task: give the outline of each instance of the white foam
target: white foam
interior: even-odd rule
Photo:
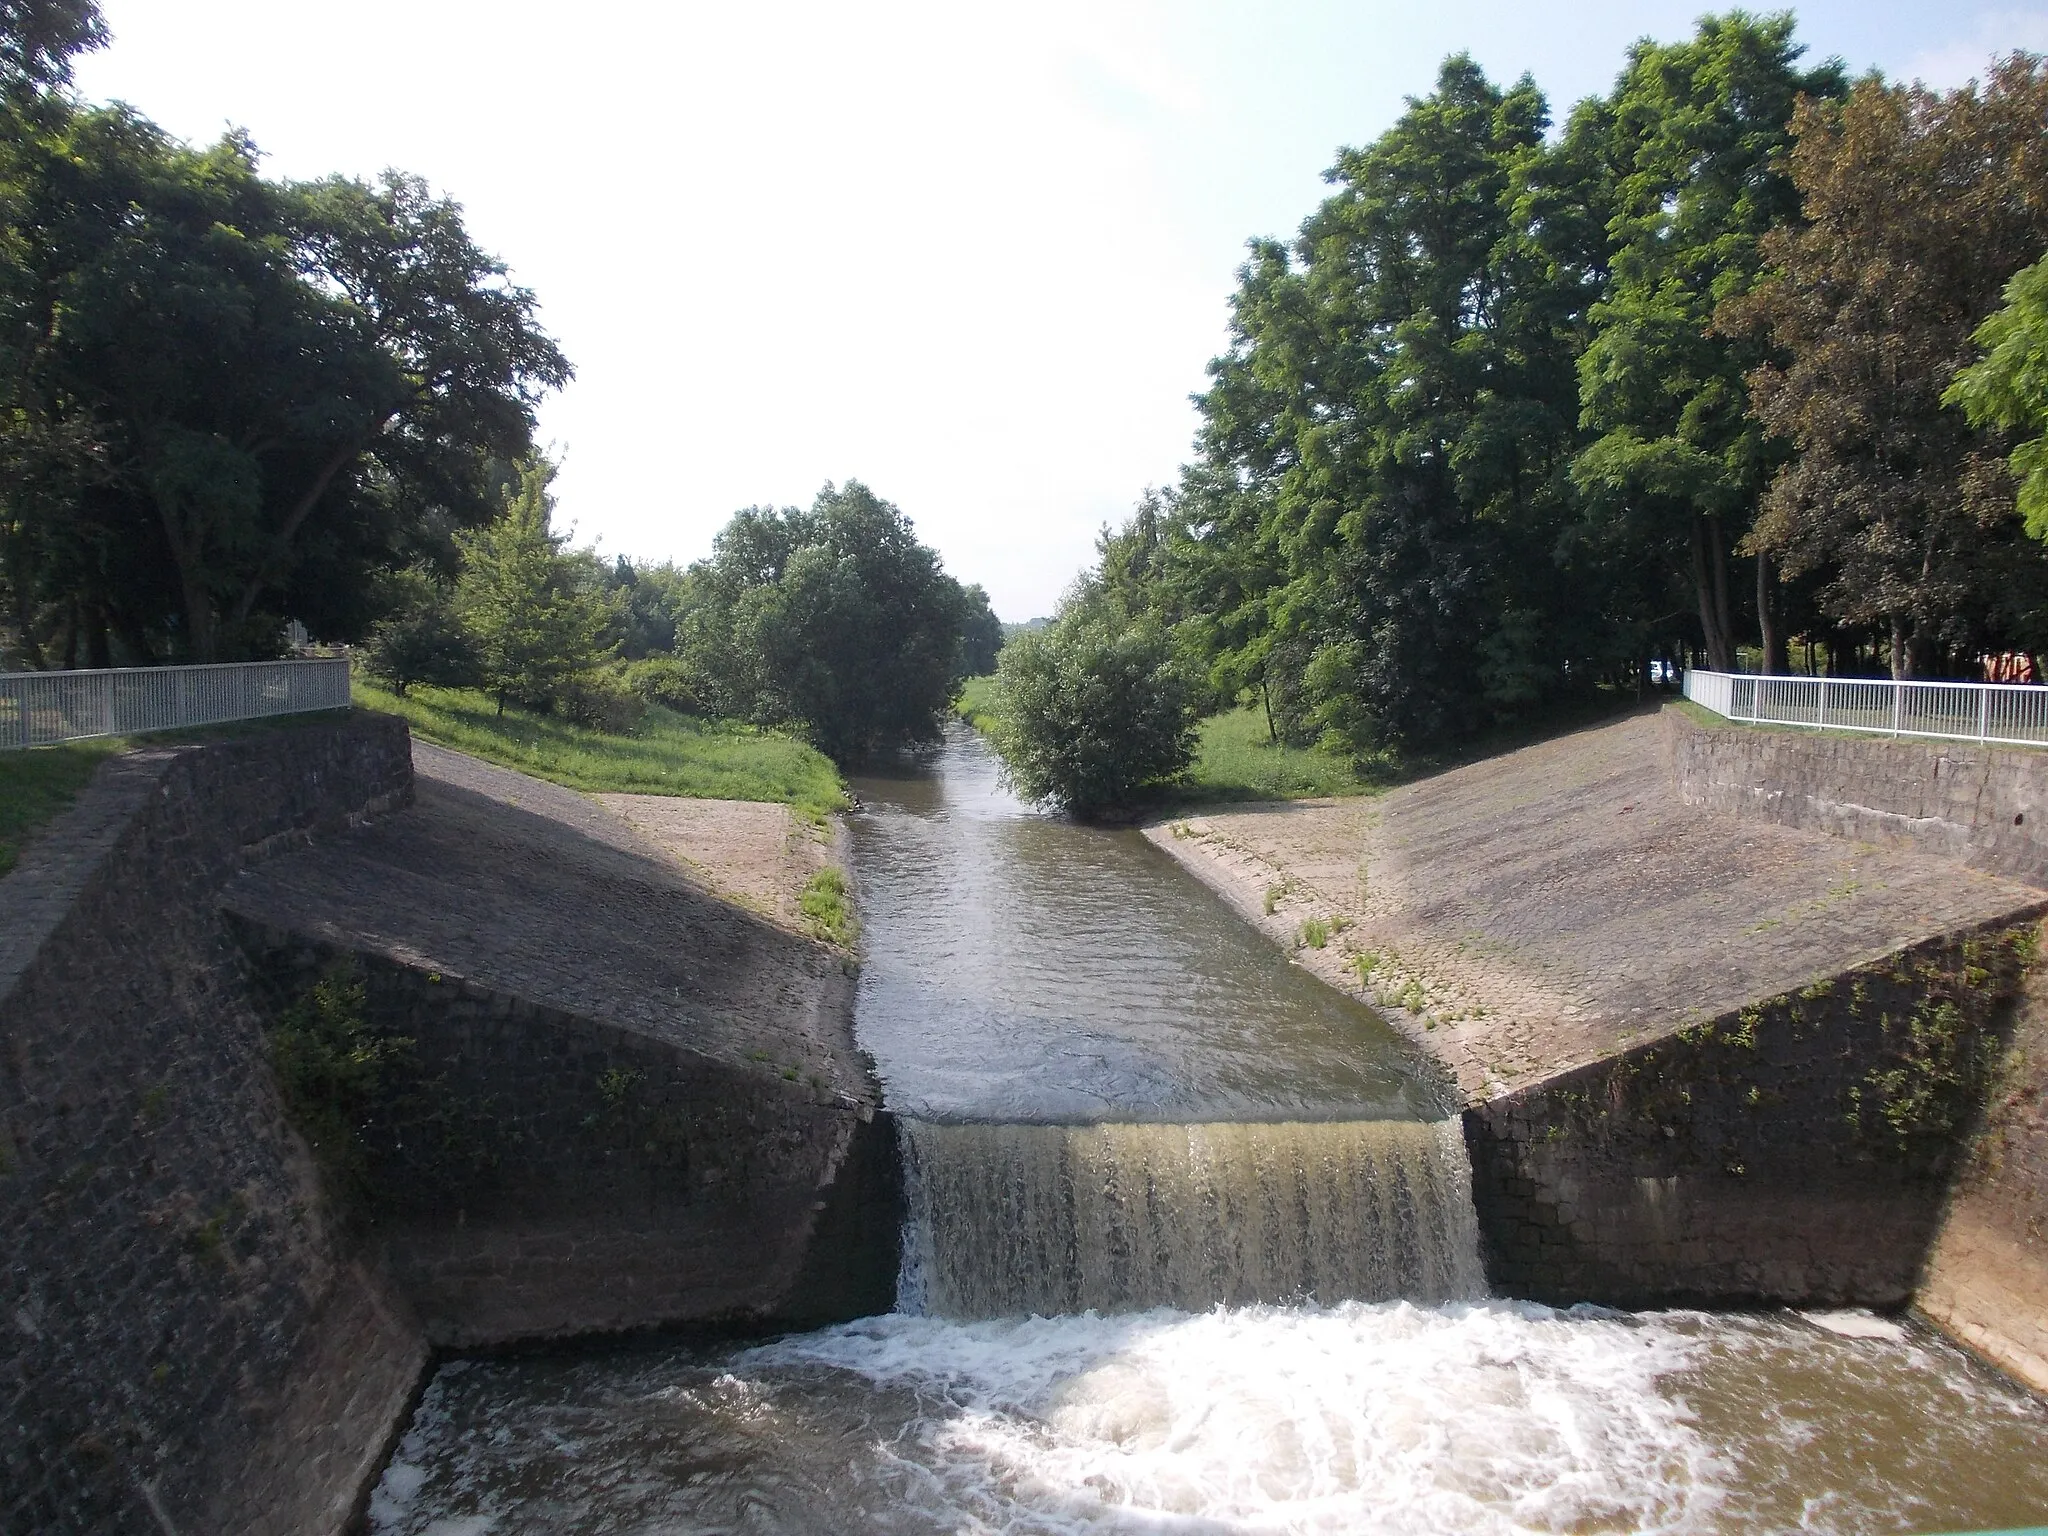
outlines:
[[[1909,1338],[1908,1331],[1897,1322],[1860,1309],[1806,1312],[1799,1314],[1818,1328],[1843,1338],[1880,1340],[1904,1344]]]
[[[1584,1529],[1685,1532],[1711,1530],[1724,1471],[1680,1402],[1657,1390],[1657,1380],[1686,1366],[1697,1341],[1682,1327],[1494,1301],[1423,1309],[1406,1303],[1151,1313],[967,1323],[894,1315],[778,1342],[742,1357],[749,1366],[826,1365],[921,1394],[932,1407],[896,1441],[905,1499],[966,1531],[1509,1532]]]

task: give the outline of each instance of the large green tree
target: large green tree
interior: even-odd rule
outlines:
[[[1956,372],[1974,359],[1973,333],[1998,306],[2006,284],[2048,246],[2048,66],[2019,54],[2000,62],[1984,83],[1945,93],[1865,79],[1845,102],[1809,101],[1797,112],[1791,171],[1803,199],[1803,221],[1770,234],[1763,245],[1773,271],[1751,296],[1726,304],[1723,328],[1765,336],[1780,356],[1757,367],[1751,379],[1758,421],[1796,450],[1775,476],[1753,540],[1791,571],[1821,574],[1823,607],[1840,623],[1881,633],[1897,678],[1969,666],[1981,650],[2040,649],[2048,554],[2022,537],[2002,442],[1982,434],[1940,400]]]
[[[1329,176],[1338,189],[1307,222],[1293,248],[1256,242],[1233,304],[1234,341],[1203,398],[1203,454],[1174,499],[1174,550],[1167,559],[1220,687],[1253,686],[1279,705],[1275,726],[1332,729],[1359,746],[1439,740],[1541,696],[1586,654],[1588,631],[1573,619],[1562,538],[1574,506],[1567,473],[1575,443],[1575,358],[1594,263],[1583,176],[1545,153],[1546,102],[1528,79],[1503,91],[1463,55],[1445,62],[1435,88],[1370,147],[1343,152]]]
[[[0,0],[0,96],[17,97],[32,95],[70,82],[71,61],[77,54],[105,46],[108,37],[103,17],[95,0]]]
[[[372,574],[427,558],[449,563],[451,530],[485,522],[496,510],[492,464],[528,452],[538,395],[568,379],[568,365],[537,322],[534,300],[466,236],[458,208],[409,176],[280,184],[259,176],[253,146],[236,135],[199,150],[177,142],[125,107],[84,108],[47,96],[0,146],[0,363],[9,482],[0,511],[0,557],[19,647],[34,665],[55,645],[59,659],[207,659],[267,652],[287,615],[337,639],[359,634],[368,622]]]
[[[2017,507],[2031,536],[2048,541],[2048,258],[2022,269],[2004,289],[2004,306],[1980,325],[1973,339],[1985,355],[1960,371],[1943,397],[1943,403],[1962,409],[1974,426],[2019,437],[2007,461],[2017,483]]]
[[[1763,263],[1760,244],[1768,232],[1799,219],[1799,195],[1789,173],[1790,121],[1797,101],[1838,97],[1845,87],[1838,62],[1802,70],[1790,12],[1758,18],[1737,11],[1701,19],[1695,38],[1680,44],[1637,43],[1612,94],[1573,118],[1574,150],[1604,162],[1613,178],[1607,289],[1592,311],[1593,333],[1579,363],[1584,426],[1597,436],[1580,452],[1574,472],[1609,529],[1642,557],[1688,573],[1709,667],[1733,669],[1740,611],[1726,567],[1781,452],[1749,409],[1745,376],[1765,360],[1760,337],[1714,330],[1716,306],[1749,290]],[[1781,667],[1766,553],[1759,555],[1759,617],[1770,658]]]
[[[809,509],[746,508],[718,535],[711,558],[692,567],[677,627],[677,651],[697,695],[717,711],[766,724],[792,724],[841,763],[858,763],[889,747],[934,739],[964,674],[963,636],[973,605],[898,509],[855,480],[825,487]]]

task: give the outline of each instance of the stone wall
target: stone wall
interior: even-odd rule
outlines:
[[[1703,725],[1676,706],[1668,706],[1660,717],[1675,787],[1685,804],[1928,854],[2048,887],[2048,751],[1729,724]]]
[[[0,1316],[0,1530],[306,1532],[339,1529],[410,1393],[425,1358],[424,1341],[385,1279],[358,1259],[329,1213],[304,1145],[285,1122],[245,982],[245,962],[213,913],[212,894],[243,861],[337,833],[357,819],[401,806],[411,794],[407,732],[397,720],[355,716],[304,721],[204,745],[152,747],[109,760],[76,805],[35,841],[0,886]]]
[[[328,975],[362,986],[363,1018],[374,1037],[411,1042],[379,1078],[362,1138],[364,1209],[394,1274],[437,1347],[469,1348],[677,1324],[762,1325],[832,1321],[889,1310],[892,1303],[900,1225],[893,1130],[888,1118],[765,1052],[741,1066],[600,1020],[549,1007],[459,977],[309,940],[242,915],[234,923],[268,979],[276,1008]],[[850,1020],[853,984],[847,977],[842,1004]]]
[[[2033,949],[2034,925],[2023,922],[1933,941],[1664,1037],[1466,1110],[1465,1126],[1489,1282],[1500,1293],[1562,1303],[1588,1300],[1620,1306],[1688,1304],[1902,1305],[1912,1297],[1965,1142],[1998,1056],[2000,1026]]]
[[[2048,968],[2037,967],[2028,978],[1980,1128],[1974,1138],[1915,1301],[1921,1311],[1950,1335],[2041,1392],[2048,1393]]]

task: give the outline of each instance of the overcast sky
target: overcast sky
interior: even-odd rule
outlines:
[[[1500,81],[1532,72],[1560,117],[1572,101],[1609,87],[1634,37],[1682,38],[1701,6],[1651,0],[1508,3],[1461,0],[968,4],[547,4],[497,0],[102,0],[115,41],[78,70],[87,96],[123,99],[190,140],[245,127],[281,176],[407,168],[466,205],[470,230],[536,292],[579,377],[543,409],[542,434],[563,460],[559,516],[608,552],[688,562],[741,505],[807,503],[823,482],[859,478],[901,507],[961,580],[982,582],[1005,620],[1044,614],[1089,555],[1095,528],[1123,516],[1146,485],[1170,483],[1189,450],[1205,362],[1223,345],[1227,300],[1247,237],[1290,234],[1318,200],[1334,150],[1383,132],[1447,53],[1466,48]],[[2048,11],[1913,0],[1831,0],[1799,11],[1809,55],[1951,86],[2014,46],[2048,50]]]

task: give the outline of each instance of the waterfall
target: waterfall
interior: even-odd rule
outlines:
[[[1217,1304],[1460,1299],[1485,1295],[1466,1153],[1458,1121],[1087,1125],[936,1124],[902,1120],[908,1206],[899,1302],[904,1311],[965,1319],[1164,1307],[1198,1312]]]

